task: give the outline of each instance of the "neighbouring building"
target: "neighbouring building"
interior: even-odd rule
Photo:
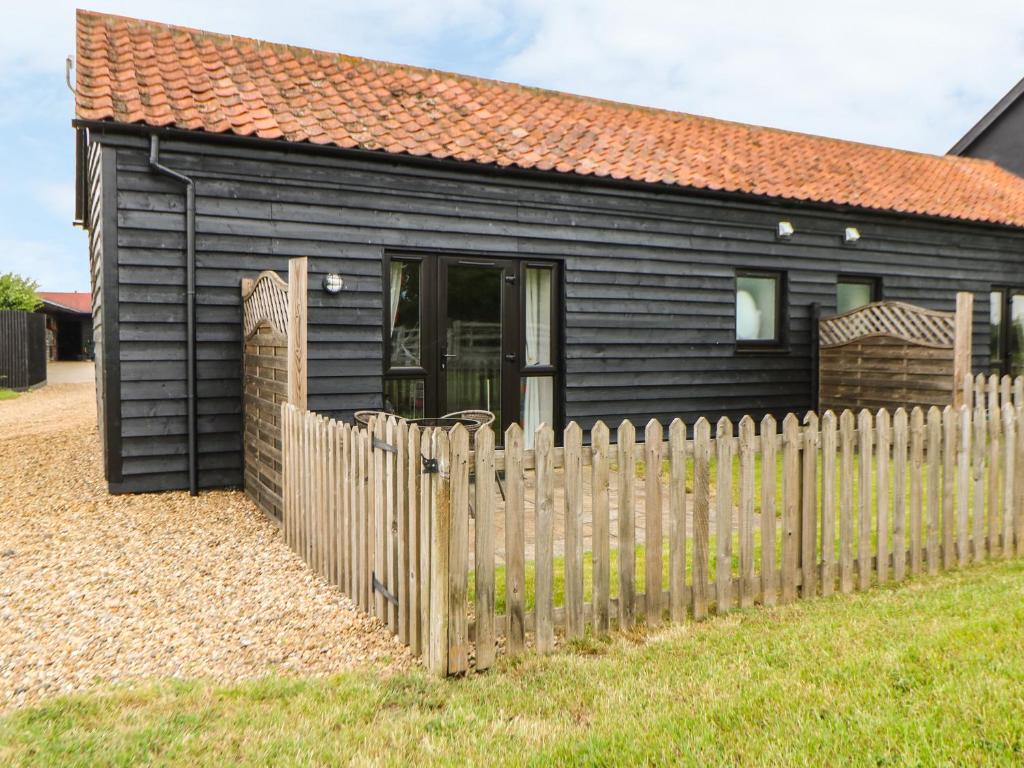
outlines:
[[[583,97],[472,77],[88,12],[78,12],[76,92],[78,220],[89,231],[99,396],[107,478],[113,492],[186,487],[188,434],[196,432],[201,486],[241,484],[240,280],[267,269],[284,273],[290,256],[310,259],[308,407],[337,417],[387,405],[408,416],[484,406],[498,415],[498,425],[633,420],[777,414],[814,407],[815,317],[884,297],[952,311],[957,290],[975,292],[975,368],[989,369],[989,298],[994,286],[1024,286],[1024,181],[989,160],[915,153]],[[187,421],[187,360],[196,360],[198,419]],[[319,288],[328,274],[341,276],[344,290],[334,295]],[[194,329],[190,330],[189,287],[194,282]]]
[[[41,291],[37,293],[43,301],[42,309],[37,310],[46,316],[47,342],[47,356],[50,361],[81,360],[93,359],[92,315],[91,294],[86,292],[53,292]]]
[[[1024,100],[1024,80],[1021,80],[950,149],[949,155],[986,159],[1019,176],[1024,176]],[[1016,375],[1024,370],[1024,286],[1018,281],[1007,279],[993,286],[989,300],[990,314],[990,368],[991,373]]]

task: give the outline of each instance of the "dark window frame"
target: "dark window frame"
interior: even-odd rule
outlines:
[[[556,443],[560,444],[566,411],[565,366],[566,352],[564,335],[566,306],[564,264],[561,260],[526,258],[516,254],[484,253],[454,249],[414,249],[386,248],[382,256],[382,353],[381,403],[385,402],[385,382],[398,379],[423,379],[425,394],[424,410],[429,411],[431,405],[441,403],[439,360],[445,340],[440,337],[446,303],[446,290],[442,283],[446,263],[482,264],[493,261],[497,268],[503,263],[514,279],[505,287],[517,293],[518,307],[503,308],[503,321],[509,329],[505,352],[515,352],[515,360],[504,359],[508,375],[503,375],[503,388],[514,385],[518,389],[521,378],[533,376],[552,376],[554,389],[553,416]],[[386,321],[390,300],[390,266],[392,261],[416,261],[420,263],[420,314],[421,332],[420,367],[390,368],[390,323]],[[525,272],[528,267],[552,269],[551,366],[525,366]],[[499,444],[503,443],[504,427],[494,424]],[[515,400],[515,422],[519,419],[520,397],[517,393]]]
[[[427,296],[429,291],[433,291],[436,280],[435,270],[427,267],[433,266],[425,253],[393,253],[385,252],[382,261],[382,292],[383,302],[381,310],[383,347],[382,352],[381,407],[387,407],[386,382],[393,380],[422,380],[424,384],[424,411],[435,396],[434,356],[428,353],[436,347],[436,341],[433,337],[434,327],[428,320]],[[390,269],[392,261],[418,263],[420,268],[419,303],[420,343],[420,366],[391,367],[391,343],[390,322],[388,315],[390,304]]]
[[[745,353],[770,352],[775,353],[788,352],[788,276],[785,270],[754,269],[740,268],[735,270],[733,294],[733,338],[736,353]],[[738,291],[738,279],[742,277],[769,279],[775,280],[775,335],[774,339],[754,340],[742,340],[737,338],[737,326],[738,314],[736,310],[736,298]]]
[[[840,284],[868,285],[871,290],[871,296],[870,303],[878,302],[883,300],[883,282],[881,277],[876,275],[859,274],[839,273],[836,278],[835,301],[836,299],[836,311],[838,314],[838,293]]]

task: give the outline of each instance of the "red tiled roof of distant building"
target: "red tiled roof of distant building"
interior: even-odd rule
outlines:
[[[51,292],[39,291],[38,294],[40,298],[46,302],[50,303],[74,312],[91,314],[92,310],[92,298],[90,293],[86,292]]]

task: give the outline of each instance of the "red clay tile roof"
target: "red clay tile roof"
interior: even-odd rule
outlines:
[[[86,120],[105,120],[336,146],[697,188],[1024,226],[1024,181],[985,160],[915,153],[565,94],[499,82],[79,10],[77,18],[77,117]]]
[[[84,313],[92,313],[92,305],[91,294],[87,292],[49,292],[39,291],[38,294],[41,299],[47,302],[75,312]]]

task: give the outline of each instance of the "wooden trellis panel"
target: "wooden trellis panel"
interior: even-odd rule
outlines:
[[[289,271],[290,282],[299,289],[289,296],[289,284],[273,272],[263,272],[256,279],[242,279],[244,461],[244,484],[246,492],[265,513],[281,522],[282,513],[281,403],[293,402],[305,407],[305,259],[293,259]],[[294,314],[298,314],[303,333],[296,335]],[[301,390],[301,398],[295,393]]]
[[[962,374],[961,369],[970,366],[970,317],[973,307],[970,294],[959,294],[956,312],[939,312],[900,302],[877,302],[837,316],[822,319],[819,324],[819,408],[823,410],[903,408],[959,405],[963,397],[955,385]]]

